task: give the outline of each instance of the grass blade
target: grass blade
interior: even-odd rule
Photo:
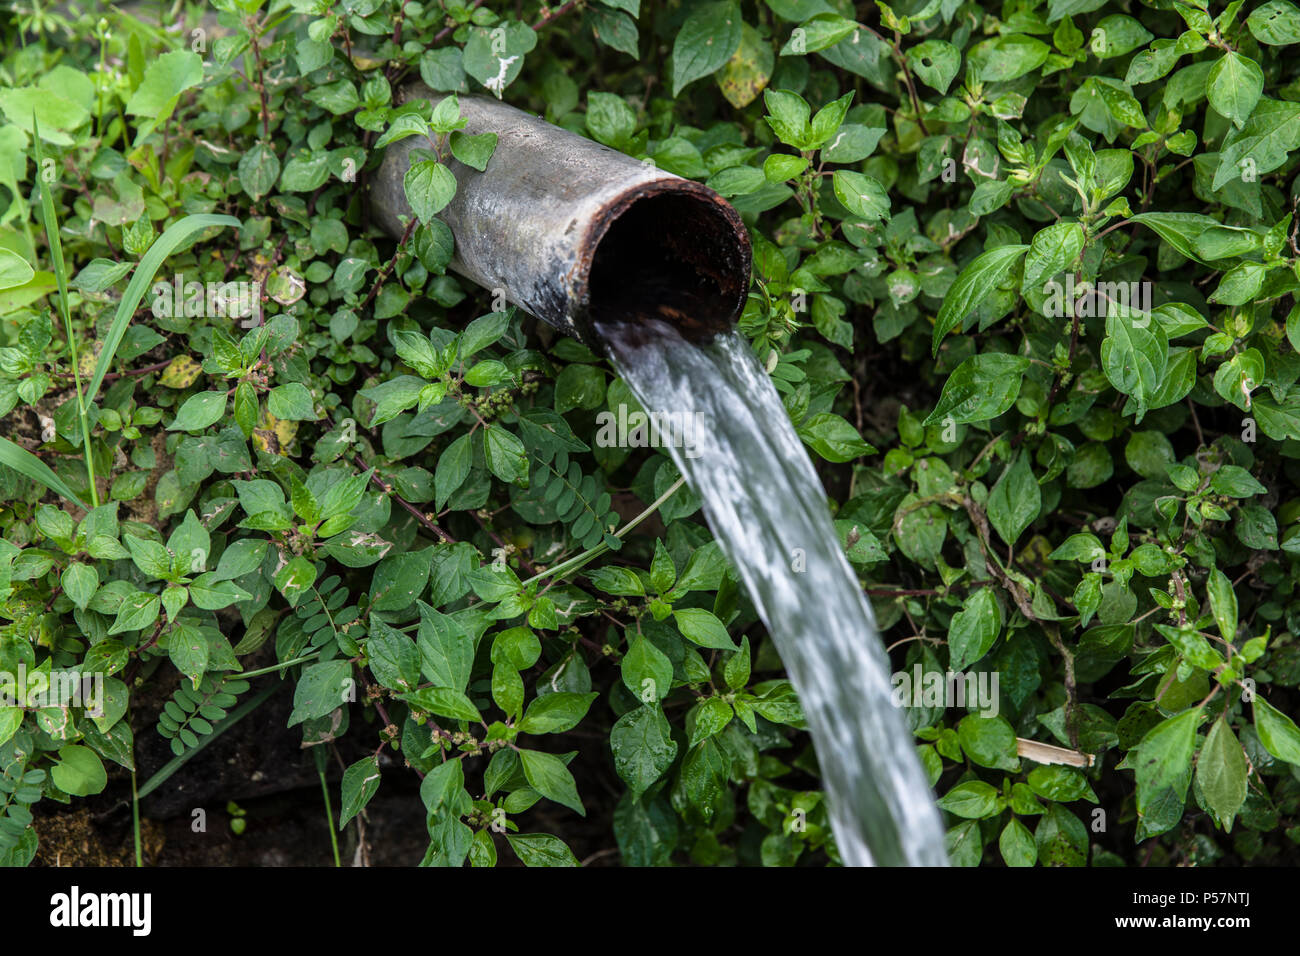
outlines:
[[[0,438],[0,463],[14,469],[25,476],[40,483],[83,510],[90,510],[62,479],[57,476],[46,464],[30,452],[5,438]]]
[[[241,221],[231,216],[215,214],[197,214],[184,217],[168,228],[153,244],[140,261],[135,270],[117,310],[107,335],[85,398],[86,406],[92,404],[110,367],[117,349],[140,303],[166,258],[194,234],[213,226],[229,226],[241,229]]]
[[[76,391],[77,407],[85,454],[85,462],[92,505],[97,507],[99,503],[90,433],[87,418],[87,408],[83,395],[77,344],[71,320],[67,284],[67,271],[62,249],[52,191],[44,178],[44,156],[36,114],[34,110],[32,120],[38,185],[41,201],[42,220],[47,239],[58,291],[59,312],[64,323]]]
[[[67,275],[52,193],[43,179],[44,157],[37,120],[33,112],[34,147],[37,175],[36,180],[40,193],[43,225],[47,236],[53,269],[56,278],[59,295],[59,310],[66,323],[70,323],[70,318],[67,287]],[[74,362],[74,373],[77,368]]]

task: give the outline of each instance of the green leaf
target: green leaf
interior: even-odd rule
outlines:
[[[1016,79],[1035,70],[1046,61],[1050,50],[1049,46],[1036,38],[1020,34],[1008,34],[976,44],[968,53],[968,61],[979,80],[988,83],[1003,82]]]
[[[1059,803],[1049,803],[1035,833],[1035,840],[1039,861],[1044,866],[1060,866],[1081,867],[1086,864],[1088,857],[1088,832],[1082,821]]]
[[[1243,748],[1222,715],[1211,727],[1197,760],[1196,779],[1206,802],[1227,831],[1231,831],[1234,818],[1246,800],[1248,769]]]
[[[1028,453],[1022,451],[1003,473],[989,495],[987,510],[990,523],[1006,543],[1013,546],[1020,535],[1038,516],[1041,504],[1041,491],[1030,466]]]
[[[471,634],[453,617],[440,612],[421,601],[417,605],[420,617],[417,639],[421,670],[425,678],[437,686],[463,691],[469,682],[474,656],[475,643]]]
[[[374,148],[381,149],[392,143],[415,135],[429,137],[430,131],[428,122],[421,116],[415,113],[405,113],[394,118],[388,129],[374,142]]]
[[[524,487],[528,487],[528,477],[529,467],[527,455],[522,443],[517,437],[498,424],[488,427],[485,434],[484,443],[488,466],[492,473],[504,481]]]
[[[906,58],[913,72],[926,84],[943,94],[947,92],[960,67],[961,54],[951,43],[937,39],[930,39],[923,42],[907,51]]]
[[[345,704],[355,696],[351,663],[345,659],[306,665],[296,687],[294,697],[294,707],[287,725],[291,727],[304,721],[323,717]]]
[[[846,420],[832,412],[823,412],[810,417],[796,429],[802,441],[818,453],[823,459],[833,462],[847,462],[875,452],[875,448],[863,440],[857,430]]]
[[[937,802],[940,808],[964,819],[980,819],[992,816],[998,812],[998,792],[990,785],[982,781],[974,780],[960,784],[949,791]]]
[[[984,353],[965,360],[948,377],[935,410],[925,421],[926,426],[950,420],[954,424],[983,422],[1003,414],[1014,404],[1021,387],[1024,373],[1030,364],[1028,358],[1002,353]]]
[[[1300,103],[1262,97],[1242,127],[1231,131],[1225,139],[1219,157],[1219,164],[1214,176],[1212,188],[1217,191],[1234,179],[1240,180],[1245,172],[1257,177],[1273,171],[1285,162],[1292,151],[1300,146]]]
[[[683,635],[696,644],[703,647],[733,651],[737,650],[737,646],[733,642],[724,625],[714,614],[705,609],[674,609],[672,613],[678,628]]]
[[[345,770],[341,785],[341,803],[338,827],[341,831],[356,815],[362,811],[379,790],[381,779],[377,756],[371,755],[352,764]]]
[[[536,699],[529,705],[524,716],[517,726],[518,732],[530,734],[562,733],[575,727],[583,718],[598,695],[594,692],[588,693],[556,692]]]
[[[424,160],[412,164],[404,176],[403,185],[406,198],[416,216],[423,223],[428,224],[450,201],[456,193],[456,179],[446,166],[433,160]]]
[[[694,711],[694,721],[688,746],[694,748],[710,737],[722,732],[730,722],[733,716],[732,706],[717,696],[702,701]]]
[[[579,796],[572,775],[560,758],[551,754],[527,750],[520,750],[519,754],[526,779],[531,787],[549,799],[575,810],[580,816],[585,816],[585,809]]]
[[[1007,274],[1029,247],[1024,245],[999,246],[980,255],[964,268],[948,292],[936,318],[933,339],[933,354],[937,355],[940,342],[950,331],[962,324],[965,318],[998,288]]]
[[[797,93],[787,90],[766,90],[763,98],[767,109],[766,121],[781,142],[797,148],[805,148],[810,135],[810,122],[811,110],[809,104]]]
[[[1168,344],[1158,323],[1150,322],[1144,327],[1126,318],[1108,314],[1106,321],[1107,334],[1100,351],[1102,366],[1107,378],[1117,390],[1132,397],[1141,409],[1145,408],[1157,392],[1164,376],[1168,359]]]
[[[1196,729],[1201,717],[1201,709],[1197,707],[1162,721],[1145,734],[1138,745],[1132,761],[1135,770],[1137,787],[1138,841],[1170,830],[1181,819],[1187,790],[1191,780],[1192,764],[1196,741]]]
[[[311,394],[307,387],[299,383],[290,383],[271,389],[267,397],[267,404],[270,414],[278,419],[298,421],[313,421],[317,419]]]
[[[58,749],[58,761],[51,770],[50,774],[54,784],[66,793],[75,796],[90,796],[102,792],[107,784],[107,775],[100,757],[92,750],[87,747],[75,744],[71,744]]]
[[[160,596],[140,591],[136,591],[123,598],[113,623],[108,632],[109,635],[142,629],[152,626],[159,616],[161,605]]]
[[[948,637],[951,670],[960,671],[982,659],[994,644],[1002,626],[1001,611],[993,594],[993,588],[985,587],[976,590],[966,599],[961,610],[953,616],[949,626]]]
[[[1206,96],[1211,106],[1230,121],[1240,130],[1260,99],[1263,90],[1264,78],[1262,70],[1254,60],[1230,50],[1220,57],[1211,68],[1207,78]]]
[[[658,703],[644,705],[626,713],[615,724],[610,733],[610,745],[613,752],[615,768],[621,778],[626,782],[633,797],[638,797],[665,773],[674,761],[678,748],[670,733],[670,727]]]
[[[577,867],[579,863],[565,843],[551,834],[515,834],[507,833],[506,838],[512,848],[526,867]]]
[[[304,556],[300,555],[294,557],[275,573],[273,581],[274,585],[286,599],[291,606],[295,608],[317,577],[317,570],[314,564]]]
[[[400,693],[414,690],[420,678],[420,654],[415,642],[400,632],[377,620],[372,620],[370,624],[370,636],[365,645],[369,667],[377,680],[384,686]]]
[[[871,177],[851,170],[841,169],[834,171],[832,179],[835,197],[855,216],[868,221],[888,219],[890,211],[890,203],[888,194],[880,183]]]
[[[1300,766],[1300,732],[1293,720],[1269,704],[1261,697],[1256,697],[1253,703],[1254,713],[1254,725],[1260,741],[1274,757],[1296,766]]]
[[[84,611],[99,585],[99,577],[95,566],[73,561],[64,571],[61,578],[61,585],[64,592],[77,608]]]
[[[421,394],[427,383],[423,379],[408,375],[399,375],[370,388],[361,390],[360,394],[375,403],[375,409],[370,423],[371,427],[387,422],[418,402]]]
[[[257,200],[268,194],[273,188],[281,170],[280,162],[273,148],[265,143],[258,143],[241,156],[237,169],[240,185],[252,199]]]
[[[614,148],[618,148],[628,142],[635,130],[636,124],[636,114],[623,98],[615,94],[592,91],[588,94],[586,120],[587,128],[595,139],[604,144]]]
[[[24,285],[34,277],[35,273],[30,264],[22,257],[8,249],[0,249],[0,290],[8,289]]]
[[[435,475],[435,508],[441,509],[452,494],[463,485],[471,470],[473,456],[471,438],[470,434],[464,434],[453,441],[442,452],[438,460]]]
[[[490,132],[476,135],[467,134],[457,130],[450,134],[450,146],[453,156],[461,162],[481,172],[485,171],[498,143],[498,134]]]
[[[1033,835],[1025,825],[1013,817],[1003,829],[999,838],[999,851],[1007,867],[1032,867],[1037,859],[1037,850]]]
[[[243,538],[230,543],[220,557],[214,575],[216,580],[234,580],[252,572],[260,566],[265,556],[269,543],[266,539]]]
[[[171,557],[165,547],[157,542],[139,538],[127,532],[123,538],[132,556],[133,561],[139,570],[151,578],[160,579],[168,577],[171,572]]]
[[[780,52],[780,56],[804,55],[831,47],[852,34],[859,28],[856,22],[834,13],[819,13],[805,21],[797,28]]]
[[[412,707],[443,717],[455,720],[463,720],[476,722],[482,719],[478,710],[465,694],[451,688],[435,688],[422,688],[404,695],[402,699],[408,701]]]
[[[621,662],[621,678],[628,690],[644,703],[654,703],[666,699],[672,684],[673,668],[670,659],[657,647],[642,635],[637,635],[630,644]]]
[[[1046,283],[1069,268],[1082,252],[1085,242],[1083,227],[1078,222],[1061,222],[1040,230],[1035,234],[1026,257],[1021,288],[1022,294],[1033,301],[1035,297],[1047,295]]]
[[[210,648],[207,640],[199,628],[191,626],[174,628],[169,635],[168,652],[173,665],[184,675],[190,679],[191,687],[197,688],[209,664]]]
[[[201,83],[203,78],[203,64],[199,54],[189,51],[176,51],[163,54],[154,59],[146,69],[141,83],[127,102],[126,110],[129,115],[150,117],[155,123],[170,114],[182,92]]]
[[[464,47],[462,63],[464,70],[482,84],[499,99],[505,88],[518,77],[523,68],[526,54],[536,47],[537,33],[526,24],[515,20],[506,20],[491,29],[481,28],[471,30]]]
[[[1231,643],[1236,639],[1238,612],[1237,599],[1230,579],[1221,571],[1216,568],[1211,570],[1207,582],[1207,591],[1211,608],[1220,634],[1224,641]]]
[[[1247,20],[1248,29],[1260,43],[1275,46],[1282,46],[1300,43],[1300,10],[1285,0],[1271,0],[1252,11]]]
[[[675,98],[685,86],[696,80],[714,73],[727,62],[740,44],[742,19],[738,4],[731,0],[721,2],[709,2],[696,7],[683,24],[675,39],[672,52],[672,94]]]

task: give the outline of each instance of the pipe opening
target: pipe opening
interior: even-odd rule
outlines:
[[[712,193],[698,194],[673,184],[674,191],[639,196],[626,205],[615,203],[602,236],[598,234],[588,282],[588,315],[596,322],[638,321],[650,318],[666,320],[691,337],[704,337],[728,328],[743,308],[748,287],[750,260],[749,239],[737,214]]]

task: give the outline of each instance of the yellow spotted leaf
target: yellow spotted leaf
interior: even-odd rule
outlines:
[[[78,361],[78,371],[83,378],[89,378],[93,376],[98,359],[99,354],[102,349],[102,342],[96,341],[93,348],[86,349],[79,354]]]
[[[201,370],[201,365],[188,355],[180,355],[173,359],[162,373],[159,380],[160,384],[175,389],[184,389],[191,385],[197,378]]]
[[[354,51],[351,58],[354,66],[359,70],[364,72],[372,70],[382,65],[387,61],[383,59],[372,57],[360,51]]]
[[[252,438],[254,445],[264,451],[273,454],[283,455],[296,436],[300,424],[296,421],[278,419],[263,407],[260,417],[258,427],[254,430]]]
[[[750,104],[767,87],[774,65],[774,54],[770,45],[764,41],[753,27],[746,23],[742,27],[741,41],[736,51],[717,75],[717,82],[725,98],[736,108],[742,108]]]

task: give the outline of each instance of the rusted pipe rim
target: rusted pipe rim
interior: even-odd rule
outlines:
[[[589,223],[578,248],[578,257],[569,275],[575,322],[587,338],[592,319],[621,317],[609,313],[623,305],[643,314],[653,314],[659,306],[672,312],[668,317],[687,332],[699,334],[725,330],[738,319],[747,299],[752,256],[749,236],[739,213],[715,191],[695,181],[673,177],[632,185],[607,203]],[[599,271],[603,266],[620,272],[607,280],[617,282],[633,276],[638,266],[650,280],[648,288],[623,287],[616,302],[600,302]],[[668,267],[662,276],[655,275],[652,264],[601,260],[638,252],[634,245],[626,251],[608,248],[606,240],[630,244],[640,241],[642,254],[662,254]],[[657,227],[640,234],[614,237],[620,226],[632,233],[647,220],[657,221]],[[687,303],[656,302],[656,294],[680,293]],[[668,288],[673,281],[690,286],[692,277],[696,288]],[[622,269],[630,266],[633,272],[625,276]]]

